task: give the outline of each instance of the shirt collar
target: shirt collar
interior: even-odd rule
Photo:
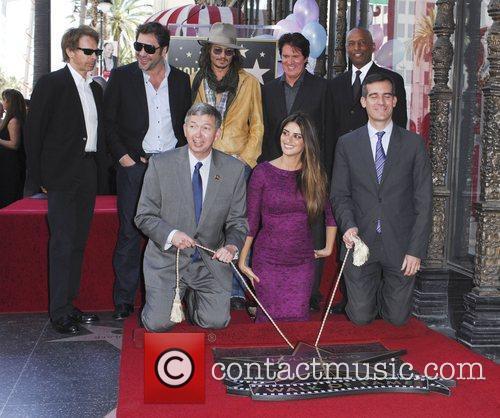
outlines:
[[[383,129],[379,130],[375,128],[368,122],[367,127],[368,125],[368,129],[369,137],[373,138],[377,132],[384,131],[385,133],[383,138],[390,138],[390,137],[392,133],[393,125],[393,121],[391,120]]]
[[[68,63],[67,66],[74,80],[77,85],[85,83],[90,84],[93,80],[91,76],[87,76],[87,78],[83,78],[82,76],[79,72],[74,69],[70,63]]]
[[[209,155],[202,160],[197,159],[192,153],[190,149],[188,147],[188,152],[190,165],[191,169],[193,169],[197,162],[201,162],[203,165],[204,166],[208,165],[211,163],[212,155],[212,150]]]
[[[356,71],[360,70],[361,71],[360,78],[362,81],[365,78],[368,72],[373,64],[373,60],[369,61],[369,62],[359,69],[354,66],[352,66],[352,81],[353,83],[356,77]]]
[[[293,87],[288,84],[286,80],[286,76],[285,73],[283,73],[280,79],[281,79],[281,81],[290,87],[293,88],[299,87],[302,83],[304,79],[306,70],[305,67],[302,73],[294,84],[294,86]]]
[[[167,79],[170,73],[170,65],[169,65],[167,60],[164,61],[165,67],[165,79]],[[143,75],[144,79],[145,82],[149,82],[150,77],[147,73],[147,72],[142,70]]]

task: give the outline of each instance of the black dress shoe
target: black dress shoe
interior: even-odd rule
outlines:
[[[330,308],[330,314],[344,314],[346,313],[345,309],[346,305],[347,304],[342,301],[341,302],[334,305]]]
[[[320,301],[317,299],[311,299],[309,303],[309,307],[310,311],[320,311]]]
[[[233,310],[242,310],[246,309],[246,300],[242,298],[238,297],[232,297],[230,301],[230,309]]]
[[[68,317],[74,321],[74,322],[84,324],[90,324],[94,322],[99,321],[99,317],[95,314],[82,312],[82,311],[77,308],[74,308],[72,313]]]
[[[115,320],[123,320],[129,316],[133,311],[134,313],[134,308],[132,304],[118,304],[116,307],[114,312],[112,316]]]
[[[60,318],[55,321],[52,321],[52,327],[58,332],[62,334],[78,334],[80,330],[78,326],[69,316],[65,316],[65,317]]]

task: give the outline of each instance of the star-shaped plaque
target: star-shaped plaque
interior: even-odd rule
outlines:
[[[81,326],[91,332],[90,334],[80,335],[48,341],[50,342],[59,343],[66,342],[83,341],[81,342],[90,341],[104,341],[108,343],[121,350],[122,342],[122,328],[93,325],[82,324]]]

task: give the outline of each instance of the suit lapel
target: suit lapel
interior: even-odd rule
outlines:
[[[176,99],[175,94],[176,89],[172,68],[170,68],[170,72],[167,79],[168,87],[169,105],[170,109],[171,119],[173,121],[177,120],[177,108],[176,103],[179,103]]]
[[[363,131],[363,135],[361,143],[361,156],[364,162],[365,166],[368,170],[368,175],[370,179],[378,189],[379,185],[377,179],[374,159],[373,156],[367,125],[365,125]]]
[[[385,162],[380,185],[382,187],[391,169],[394,165],[398,157],[401,145],[401,141],[402,141],[398,127],[393,123],[393,128],[387,152],[387,157]]]
[[[278,115],[279,115],[279,120],[281,121],[283,119],[287,116],[286,102],[285,95],[285,89],[282,81],[279,79],[277,84],[277,88],[275,88],[273,93],[275,105],[275,110]]]
[[[217,153],[215,150],[213,150],[211,163],[207,186],[205,196],[202,207],[202,211],[199,222],[198,227],[203,224],[209,215],[211,208],[217,199],[218,193],[222,178],[220,170],[220,166]]]
[[[194,201],[193,196],[191,176],[191,172],[189,163],[188,146],[184,146],[184,149],[179,154],[179,165],[180,171],[177,177],[180,191],[183,196],[185,203],[184,207],[187,213],[187,217],[192,220],[193,224],[195,224]]]
[[[80,123],[84,133],[86,137],[87,136],[84,116],[83,107],[77,87],[74,79],[68,67],[66,65],[65,70],[65,76],[70,86],[69,90],[72,97],[72,102],[78,106],[78,111],[80,118]]]
[[[137,104],[139,109],[142,109],[142,112],[145,116],[146,123],[146,127],[149,126],[149,114],[145,86],[143,73],[142,72],[136,63],[132,73],[133,83],[135,88],[137,92]]]

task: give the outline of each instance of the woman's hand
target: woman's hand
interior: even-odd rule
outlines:
[[[241,258],[240,259],[238,265],[239,268],[241,272],[251,280],[253,286],[255,282],[259,283],[260,279],[256,276],[252,269],[245,264],[245,260]]]
[[[315,259],[327,257],[331,255],[332,251],[332,250],[325,247],[325,248],[318,250],[314,250],[314,253]]]

